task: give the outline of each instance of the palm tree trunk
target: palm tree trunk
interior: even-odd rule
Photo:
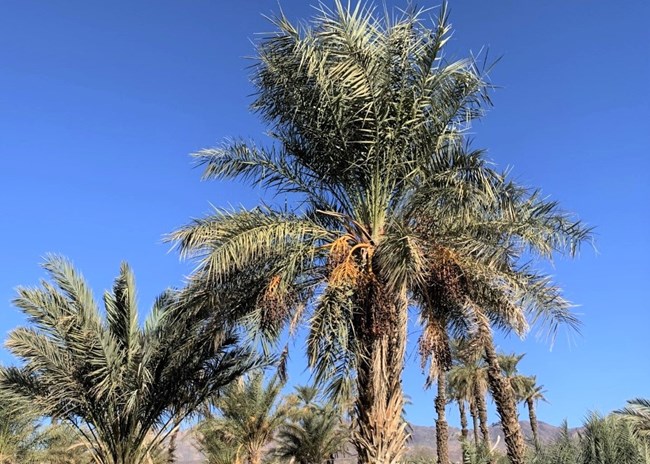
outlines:
[[[487,406],[485,397],[484,393],[480,391],[475,391],[475,402],[479,420],[480,428],[483,444],[487,450],[490,448],[490,440],[487,415]]]
[[[478,412],[475,401],[470,402],[470,411],[472,418],[473,423],[473,427],[474,445],[478,448],[479,442],[479,425]]]
[[[248,464],[262,464],[262,456],[261,449],[250,449],[248,454],[249,454]]]
[[[404,451],[408,435],[406,431],[406,423],[403,417],[403,394],[401,378],[403,369],[406,343],[406,322],[407,310],[405,298],[398,304],[390,304],[379,286],[373,286],[368,293],[366,301],[372,301],[368,309],[355,315],[354,324],[359,341],[358,346],[361,352],[356,353],[357,366],[357,397],[355,403],[356,429],[353,442],[357,452],[359,464],[395,464],[399,463]]]
[[[465,401],[459,399],[458,402],[460,419],[461,427],[461,437],[463,441],[467,441],[468,437],[468,424],[466,410],[465,405]]]
[[[445,415],[446,395],[446,373],[444,369],[441,369],[438,376],[437,383],[437,396],[435,401],[435,405],[437,417],[436,422],[436,434],[437,456],[437,464],[449,464],[448,435],[448,426]]]
[[[540,451],[541,446],[540,445],[538,431],[538,424],[536,415],[535,410],[535,406],[533,398],[527,398],[526,401],[529,413],[529,418],[532,432],[533,436],[533,441],[536,451]]]
[[[485,360],[488,365],[488,381],[491,393],[497,407],[497,411],[500,417],[504,435],[504,440],[506,444],[507,454],[512,464],[524,464],[526,448],[524,440],[518,420],[518,416],[514,392],[508,379],[504,378],[499,365],[490,327],[487,319],[481,316],[479,329],[484,341],[484,350]]]

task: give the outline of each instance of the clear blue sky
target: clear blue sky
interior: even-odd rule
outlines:
[[[234,184],[202,183],[187,154],[235,135],[261,139],[264,128],[248,110],[250,89],[246,57],[253,54],[254,33],[271,29],[262,16],[278,9],[276,1],[115,1],[111,2],[3,0],[0,21],[0,211],[2,222],[0,249],[0,331],[3,335],[23,319],[9,303],[18,284],[34,285],[44,275],[37,265],[47,251],[70,256],[99,294],[110,286],[122,259],[131,262],[139,282],[141,310],[147,310],[155,295],[166,286],[178,285],[191,269],[162,243],[161,235],[208,211],[210,205],[254,205],[263,193]],[[576,426],[588,410],[610,411],[634,396],[650,397],[650,309],[646,292],[649,284],[650,116],[649,2],[633,0],[618,3],[601,0],[552,0],[543,2],[451,0],[452,21],[456,29],[449,49],[457,58],[488,45],[492,57],[503,56],[491,77],[500,88],[494,95],[495,108],[474,128],[475,145],[488,148],[490,157],[501,167],[512,166],[517,180],[539,188],[597,228],[597,252],[586,248],[576,261],[559,260],[552,271],[581,315],[583,330],[570,344],[562,334],[552,350],[532,334],[524,343],[516,339],[500,340],[502,350],[529,353],[520,365],[523,372],[537,375],[548,391],[549,404],[539,404],[539,419],[557,425],[564,417]],[[412,399],[407,418],[425,426],[433,422],[433,392],[425,392],[412,347],[404,387]],[[309,17],[313,10],[301,1],[283,0],[282,7],[291,18]],[[291,371],[303,382],[302,341],[295,342]],[[0,361],[13,362],[4,350]]]

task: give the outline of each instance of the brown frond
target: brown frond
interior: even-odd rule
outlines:
[[[331,272],[328,280],[330,285],[339,286],[344,286],[357,287],[361,273],[359,267],[353,260],[347,259],[335,267]]]
[[[343,263],[347,260],[350,254],[352,248],[349,243],[349,238],[346,236],[341,236],[332,242],[329,246],[330,249],[328,255],[328,268],[330,272]]]

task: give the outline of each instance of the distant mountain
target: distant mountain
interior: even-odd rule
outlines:
[[[177,439],[177,450],[176,455],[178,464],[205,464],[205,459],[197,447],[194,431],[191,429],[179,432]],[[411,439],[408,445],[409,449],[435,454],[435,427],[411,425]],[[449,446],[451,462],[461,462],[460,430],[454,427],[449,427],[449,434],[450,439]],[[538,425],[540,438],[543,443],[553,441],[559,434],[562,429],[540,421]],[[497,449],[505,453],[505,443],[503,437],[503,432],[499,424],[492,424],[489,428],[491,443],[497,443]],[[522,430],[526,439],[533,439],[529,421],[520,421]],[[352,458],[340,459],[341,464],[355,462]],[[470,429],[470,438],[474,433]],[[574,433],[579,429],[570,429]]]
[[[430,450],[431,453],[435,453],[435,427],[431,426],[421,426],[413,425],[411,430],[412,438],[409,444],[409,448],[421,450]],[[449,427],[449,445],[450,459],[454,462],[458,462],[462,459],[460,440],[460,429],[453,427]],[[561,428],[542,422],[538,422],[538,432],[542,443],[553,441],[561,433]],[[505,452],[506,448],[504,440],[504,435],[500,424],[496,423],[489,426],[490,440],[492,444],[497,444],[497,449],[501,452]],[[532,441],[532,433],[529,421],[520,421],[520,425],[523,433],[526,440]],[[471,428],[469,433],[470,439],[474,436]],[[574,433],[579,429],[570,429],[570,432]]]

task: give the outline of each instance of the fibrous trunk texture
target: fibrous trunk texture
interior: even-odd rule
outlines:
[[[403,395],[401,379],[403,369],[406,341],[406,305],[404,301],[391,302],[378,286],[373,286],[366,297],[365,311],[355,315],[354,325],[359,339],[359,353],[357,353],[357,389],[358,393],[355,405],[356,430],[353,440],[360,464],[396,464],[400,462],[408,436],[403,415]]]
[[[531,397],[526,400],[529,413],[529,418],[532,432],[533,436],[533,442],[536,450],[540,451],[541,446],[540,445],[538,433],[538,424],[536,415],[535,410],[535,406],[534,401]]]
[[[463,441],[467,441],[468,437],[468,424],[466,411],[465,404],[464,400],[459,400],[458,402],[460,419],[461,427],[461,437]]]
[[[262,454],[261,450],[258,449],[254,449],[249,451],[249,464],[262,464]]]
[[[525,453],[526,449],[524,440],[518,420],[518,416],[514,392],[510,383],[502,374],[498,361],[496,350],[495,350],[489,327],[483,326],[485,335],[489,334],[485,344],[485,360],[488,365],[488,381],[491,393],[497,407],[497,411],[500,417],[506,445],[508,457],[512,464],[525,464]]]
[[[437,416],[436,421],[436,432],[437,460],[438,464],[449,464],[448,437],[448,426],[445,415],[446,395],[446,373],[443,368],[438,374],[437,385],[437,396],[435,400],[435,407]]]
[[[483,444],[488,450],[490,446],[490,441],[488,424],[487,411],[487,406],[485,397],[485,393],[481,391],[475,391],[475,400],[478,417]]]
[[[472,417],[473,425],[473,429],[474,445],[478,448],[479,442],[479,426],[478,413],[475,400],[470,403],[470,412]]]

